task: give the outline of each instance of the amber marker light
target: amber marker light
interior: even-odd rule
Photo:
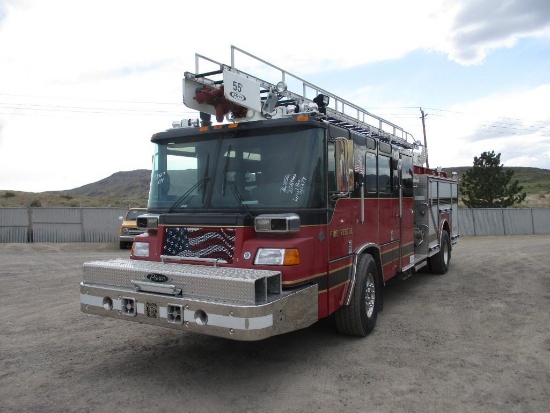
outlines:
[[[304,115],[299,115],[301,116],[297,116],[296,119],[298,121],[308,121],[309,119],[309,117]]]
[[[199,130],[199,131],[203,132],[204,131],[208,131],[209,127],[207,126],[202,126],[204,127],[200,127]]]
[[[228,127],[230,129],[237,128],[238,126],[238,124],[236,123],[231,123],[233,124],[229,124]]]
[[[299,250],[297,249],[285,249],[283,264],[284,265],[296,265],[300,264],[300,259]]]

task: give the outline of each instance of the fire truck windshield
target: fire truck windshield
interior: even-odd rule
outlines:
[[[235,210],[251,212],[255,209],[321,208],[324,204],[326,186],[323,171],[323,143],[324,129],[318,128],[296,129],[282,129],[247,130],[215,135],[209,138],[185,137],[174,139],[167,143],[157,143],[154,159],[149,200],[149,210],[157,212],[180,212],[194,210]]]

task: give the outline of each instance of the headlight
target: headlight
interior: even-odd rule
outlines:
[[[149,255],[149,243],[143,242],[134,242],[132,246],[132,253],[134,256],[141,257],[148,257]]]
[[[129,232],[129,228],[125,227],[122,229],[122,234],[124,235],[128,235]]]
[[[286,249],[264,248],[259,248],[254,261],[254,265],[298,265],[300,262],[299,249]]]

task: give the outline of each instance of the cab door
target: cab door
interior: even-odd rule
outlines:
[[[378,185],[379,207],[379,241],[380,245],[385,245],[399,240],[400,236],[399,206],[398,199],[395,195],[394,190],[395,183],[392,168],[392,160],[390,156],[385,154],[380,153],[378,157]]]
[[[397,273],[401,266],[400,258],[401,254],[401,222],[399,188],[399,174],[397,168],[397,162],[393,161],[391,148],[389,144],[379,143],[378,166],[379,226],[379,242],[381,249],[384,278],[386,280],[392,277]]]
[[[346,138],[339,137],[328,143],[328,155],[329,205],[332,209],[332,216],[327,226],[328,244],[328,269],[327,284],[328,308],[330,313],[340,306],[343,295],[345,291],[353,263],[353,239],[354,235],[353,210],[353,201],[351,197],[354,184],[353,165],[353,141]]]

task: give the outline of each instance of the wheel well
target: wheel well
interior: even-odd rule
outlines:
[[[383,269],[381,263],[381,255],[379,249],[374,247],[370,247],[362,251],[360,255],[366,254],[370,254],[373,258],[377,266],[378,273],[383,283],[384,278],[383,275]]]
[[[447,231],[447,232],[450,238],[451,234],[448,221],[444,221],[443,226],[443,230]],[[452,244],[453,243],[449,242],[449,249],[452,250]]]
[[[378,272],[379,282],[380,280],[380,285],[384,286],[385,282],[383,272],[380,250],[375,247],[369,247],[362,251],[360,255],[366,254],[370,254],[373,258],[376,264]],[[383,301],[384,303],[383,295],[384,291],[382,287],[380,290],[380,299],[378,304],[379,306],[379,311],[382,311],[383,307]]]

